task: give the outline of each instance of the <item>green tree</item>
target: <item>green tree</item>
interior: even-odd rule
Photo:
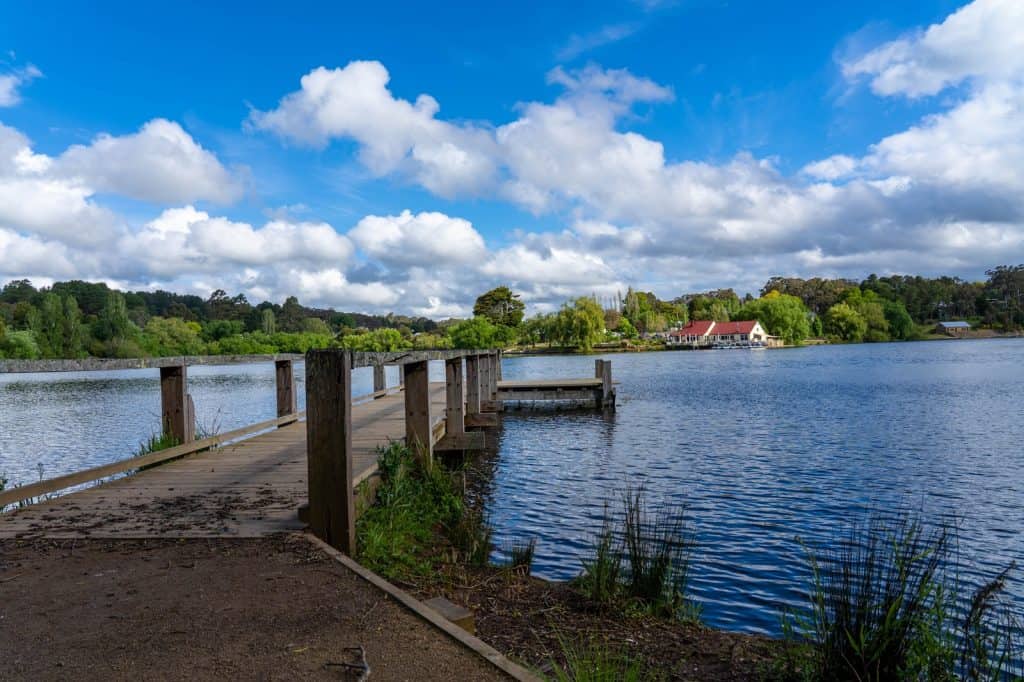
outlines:
[[[868,330],[867,321],[852,307],[845,303],[838,303],[829,308],[825,315],[823,326],[826,334],[830,337],[849,342],[858,342],[863,340]]]
[[[272,308],[266,308],[262,311],[261,320],[261,328],[264,334],[273,334],[276,330],[276,317]]]
[[[893,338],[904,340],[913,338],[916,332],[913,321],[903,303],[898,301],[887,300],[882,302],[885,318],[888,324],[890,333]]]
[[[63,357],[64,311],[64,307],[60,297],[48,291],[42,298],[38,326],[33,329],[43,357],[58,358]]]
[[[564,346],[575,346],[588,353],[592,348],[594,343],[598,342],[604,332],[604,317],[602,308],[591,298],[583,297],[577,299],[570,305],[565,303],[555,319],[555,337]]]
[[[367,332],[347,335],[341,341],[342,347],[355,351],[382,352],[404,350],[411,347],[411,343],[396,329],[383,328]]]
[[[94,328],[94,336],[101,341],[124,339],[135,336],[134,326],[128,317],[126,305],[123,295],[115,291],[111,291],[104,306],[99,315]]]
[[[864,291],[857,287],[853,287],[844,292],[842,298],[845,303],[858,312],[867,324],[867,330],[864,336],[864,340],[872,342],[888,341],[890,337],[889,324],[884,311],[883,300],[872,290]]]
[[[520,328],[520,342],[534,346],[540,343],[550,342],[554,337],[553,331],[555,326],[555,316],[551,314],[541,315],[539,314],[525,320]]]
[[[481,316],[459,322],[448,328],[448,334],[454,347],[462,349],[487,349],[505,345],[509,339],[509,329],[493,323],[488,318]]]
[[[281,308],[280,313],[277,317],[277,326],[280,330],[285,331],[292,332],[301,330],[302,321],[307,315],[306,309],[300,305],[296,297],[290,296],[285,301]]]
[[[198,355],[205,353],[205,346],[200,336],[201,328],[200,324],[195,322],[186,322],[178,318],[170,318],[152,317],[142,332],[142,347],[150,354],[156,356]]]
[[[474,317],[482,317],[488,319],[492,324],[514,328],[519,326],[523,319],[526,305],[519,299],[519,294],[514,294],[508,286],[499,286],[483,294],[476,299],[473,310]]]
[[[322,319],[315,317],[308,317],[303,319],[301,326],[301,331],[303,332],[324,335],[332,335],[332,331],[329,325]]]
[[[41,355],[40,349],[33,332],[28,330],[7,332],[3,339],[2,345],[0,348],[5,356],[12,359],[39,359]]]
[[[738,310],[734,318],[738,320],[759,320],[768,333],[780,337],[788,344],[792,345],[801,343],[810,336],[811,330],[808,311],[802,300],[794,296],[772,291],[761,298],[751,301]]]
[[[0,292],[0,302],[15,304],[26,302],[30,303],[37,296],[38,292],[26,278],[21,280],[14,280],[7,283]]]
[[[618,330],[624,338],[631,339],[637,338],[638,332],[634,326],[630,322],[627,318],[623,318],[620,322]]]

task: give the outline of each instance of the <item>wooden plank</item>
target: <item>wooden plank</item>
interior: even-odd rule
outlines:
[[[127,459],[54,478],[6,490],[0,493],[0,508],[26,499],[38,497],[107,477],[181,457],[217,446],[227,441],[243,437],[259,431],[280,426],[297,421],[305,412],[277,419],[269,420],[204,439],[142,456]]]
[[[306,357],[307,450],[308,478],[309,526],[315,535],[339,550],[351,555],[355,553],[355,519],[352,466],[351,381],[351,358],[348,351],[310,351]]]
[[[446,433],[453,435],[465,433],[463,393],[463,377],[462,358],[445,361],[446,377]]]
[[[498,384],[498,390],[504,390],[535,389],[539,388],[552,389],[561,387],[568,388],[600,388],[604,385],[602,379],[596,378],[571,378],[567,379],[526,380],[508,381],[503,381]]]
[[[432,463],[433,425],[431,417],[431,404],[429,384],[428,361],[423,361],[404,365],[405,385],[405,427],[406,443],[416,456],[428,465]]]
[[[282,417],[294,413],[297,407],[295,388],[293,360],[288,359],[275,361],[277,417]]]
[[[479,428],[498,427],[498,414],[491,414],[467,414],[465,421],[466,428]]]
[[[188,432],[186,425],[188,412],[187,403],[187,377],[186,368],[184,364],[167,367],[161,367],[160,372],[161,400],[161,424],[162,432],[174,438],[181,445],[187,442]]]

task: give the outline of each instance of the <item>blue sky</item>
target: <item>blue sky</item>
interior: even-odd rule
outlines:
[[[135,3],[6,5],[0,15],[0,278],[27,276],[42,283],[74,275],[134,288],[171,288],[205,294],[215,287],[278,300],[293,292],[305,301],[354,310],[392,310],[442,316],[463,314],[477,293],[496,283],[511,283],[539,311],[572,296],[640,286],[667,297],[723,285],[754,292],[770,274],[862,277],[871,272],[942,272],[977,278],[990,266],[1024,259],[1020,124],[1024,14],[1014,0],[824,3],[681,1],[592,4],[519,3],[513,6],[279,3],[232,8],[196,3]]]

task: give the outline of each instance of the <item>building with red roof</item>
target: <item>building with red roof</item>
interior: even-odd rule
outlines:
[[[668,341],[670,345],[684,345],[696,347],[711,346],[715,344],[755,343],[767,344],[774,340],[760,324],[757,320],[743,321],[720,322],[707,320],[696,320],[689,322],[686,326],[669,332]]]

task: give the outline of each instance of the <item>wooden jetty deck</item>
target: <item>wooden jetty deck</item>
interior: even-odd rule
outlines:
[[[257,537],[305,527],[296,513],[308,496],[305,421],[299,421],[235,443],[201,452],[80,491],[46,500],[0,516],[0,538],[48,538]],[[377,447],[405,437],[404,395],[395,390],[385,396],[360,402],[352,407],[353,486],[371,477],[377,470]],[[433,412],[440,415],[445,411],[445,383],[435,383],[430,386]]]
[[[167,450],[0,492],[0,510],[9,505],[22,507],[0,515],[0,538],[53,538],[258,537],[308,526],[315,535],[348,554],[354,553],[358,488],[374,482],[378,447],[403,439],[420,458],[431,462],[435,452],[473,450],[483,447],[483,434],[474,430],[496,425],[503,400],[593,400],[597,406],[614,407],[610,361],[596,360],[595,378],[528,381],[501,381],[500,353],[493,351],[420,351],[373,353],[326,350],[306,354],[307,413],[297,413],[293,364],[296,356],[261,356],[259,360],[276,362],[278,418],[216,437],[195,441],[194,410],[187,388],[187,367],[191,364],[214,364],[210,358],[182,358],[128,361],[131,367],[160,368],[163,430],[183,444]],[[0,361],[0,371],[74,371],[119,368],[122,361],[71,361],[63,367],[48,360],[43,368],[28,362]],[[362,366],[374,367],[374,394],[352,399],[351,369]],[[401,365],[402,387],[386,387],[384,367],[388,364]],[[445,382],[429,383],[428,361],[445,361]],[[51,493],[121,474],[128,474],[73,493],[51,498]],[[18,505],[27,498],[34,503]]]

